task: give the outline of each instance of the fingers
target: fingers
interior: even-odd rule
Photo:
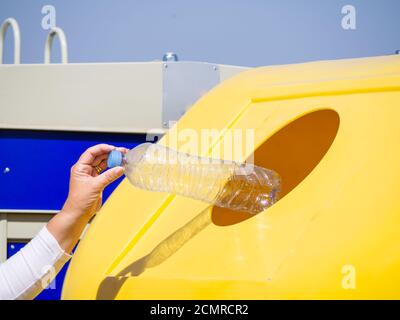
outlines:
[[[108,170],[93,179],[96,179],[97,183],[99,183],[100,188],[104,188],[108,185],[113,182],[120,177],[121,177],[124,172],[124,168],[122,167],[115,167],[113,168]]]
[[[108,159],[108,155],[110,154],[106,153],[96,157],[93,161],[91,165],[94,166],[99,166],[103,161]]]
[[[128,153],[129,149],[122,147],[118,147],[115,149],[123,153],[124,154]]]
[[[98,167],[102,169],[103,170],[105,170],[107,167],[107,159],[103,159],[105,160],[102,160],[102,162],[98,164]]]
[[[114,146],[106,144],[98,144],[87,149],[81,156],[78,161],[78,163],[89,165],[93,165],[93,163],[96,159],[97,157],[102,156],[106,156],[107,158],[108,153],[117,148],[114,147]],[[98,162],[100,163],[103,159],[102,159]]]
[[[91,165],[94,166],[100,166],[100,165],[103,161],[108,159],[109,154],[107,152],[96,157],[93,161]],[[115,148],[114,146],[114,150],[117,150],[125,154],[130,150],[126,149],[128,148],[120,147]],[[106,167],[102,167],[103,170]]]
[[[103,188],[120,177],[123,173],[124,169],[121,167],[114,168],[103,173],[99,175],[97,167],[101,168],[104,171],[107,167],[107,160],[109,153],[113,150],[117,150],[125,154],[130,150],[123,147],[115,147],[111,145],[105,144],[100,144],[89,148],[83,153],[74,167],[78,167],[87,168],[88,172],[87,173],[96,179],[98,178],[98,182],[101,188]]]
[[[106,169],[107,169],[107,159],[105,159],[93,167],[92,168],[92,174],[90,174],[94,177],[97,177],[99,175]],[[98,169],[102,169],[100,171],[100,173]]]

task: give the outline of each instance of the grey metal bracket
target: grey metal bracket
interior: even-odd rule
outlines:
[[[195,62],[186,62],[172,61],[163,63],[163,90],[162,113],[162,124],[163,128],[169,128],[169,124],[176,121],[203,95],[215,86],[220,82],[220,75],[218,65],[209,63]]]

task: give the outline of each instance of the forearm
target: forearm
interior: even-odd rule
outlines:
[[[54,237],[57,241],[63,250],[70,254],[79,240],[81,235],[84,229],[89,221],[89,216],[85,215],[79,214],[75,212],[68,211],[68,208],[63,209],[61,212],[56,215],[48,222],[47,227],[49,231]]]

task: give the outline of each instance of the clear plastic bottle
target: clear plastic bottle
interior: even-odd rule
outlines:
[[[206,202],[217,206],[256,214],[266,209],[277,201],[280,189],[280,177],[276,172],[254,165],[223,160],[200,157],[179,152],[158,144],[144,143],[132,149],[125,155],[115,150],[110,153],[108,159],[108,167],[125,166],[125,174],[131,183],[137,187],[148,190],[171,193],[181,195]]]

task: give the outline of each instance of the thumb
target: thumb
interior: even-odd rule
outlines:
[[[113,182],[120,177],[121,177],[124,172],[124,168],[122,167],[115,167],[106,171],[95,178],[102,188],[104,188],[108,185]]]

